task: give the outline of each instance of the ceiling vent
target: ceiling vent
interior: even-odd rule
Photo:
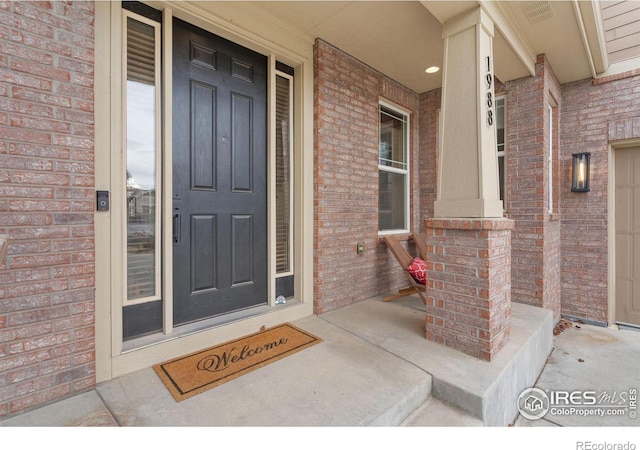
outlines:
[[[530,2],[526,2],[522,7],[524,13],[527,18],[532,25],[540,23],[551,19],[555,17],[555,16],[551,7],[551,1],[532,1]]]

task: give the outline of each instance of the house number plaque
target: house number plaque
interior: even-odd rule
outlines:
[[[491,65],[490,56],[486,57],[487,66],[487,70],[485,78],[487,87],[486,98],[487,118],[487,122],[488,126],[492,126],[494,122],[493,111],[493,96],[492,92],[493,80],[493,76],[491,70]]]

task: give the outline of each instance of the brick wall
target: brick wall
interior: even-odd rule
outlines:
[[[437,162],[439,131],[438,112],[441,107],[441,89],[437,89],[432,91],[424,93],[420,95],[420,136],[419,171],[419,189],[421,212],[420,219],[431,218],[434,216],[434,203],[437,198]],[[424,220],[419,220],[420,224],[419,232],[425,232],[425,227]]]
[[[314,51],[315,65],[315,130],[314,257],[314,293],[315,311],[319,314],[407,285],[404,276],[397,263],[378,236],[378,152],[379,148],[378,107],[380,98],[394,102],[411,112],[411,210],[412,230],[420,227],[420,191],[417,179],[419,173],[417,125],[420,119],[418,95],[322,40],[317,40]],[[365,243],[366,251],[362,256],[356,253],[357,242]]]
[[[560,316],[560,225],[558,213],[558,174],[562,169],[556,156],[553,174],[549,174],[549,142],[554,140],[556,152],[558,148],[557,125],[559,108],[555,108],[553,120],[548,107],[554,103],[560,104],[562,99],[559,83],[544,56],[538,56],[535,76],[506,83],[506,209],[508,217],[516,221],[512,239],[512,300],[553,310],[556,322]],[[549,205],[549,191],[551,185],[554,191],[554,205]],[[551,119],[555,123],[553,135],[549,133]],[[549,183],[551,177],[555,182]]]
[[[511,234],[514,223],[507,219],[426,219],[427,251],[429,255],[427,259],[426,310],[426,339],[454,348],[489,362],[509,340],[511,319]]]
[[[596,80],[587,80],[560,86],[546,58],[542,54],[537,60],[535,76],[506,83],[507,131],[507,214],[517,222],[512,237],[512,300],[551,309],[557,321],[560,313],[606,323],[608,309],[607,186],[609,141],[640,138],[639,97],[640,76],[634,72]],[[377,123],[377,100],[382,91],[381,81],[386,79],[370,68],[323,43],[317,49],[319,66],[316,105],[317,146],[316,151],[316,174],[321,182],[316,190],[316,219],[319,226],[316,232],[316,300],[320,312],[395,288],[403,283],[372,225],[376,223],[377,191],[376,178],[377,128],[371,127],[358,134],[341,122],[348,110],[352,118]],[[413,218],[418,219],[413,231],[424,231],[421,219],[431,217],[436,192],[437,110],[440,106],[440,90],[419,95],[418,129],[420,152],[413,164],[412,183],[414,190]],[[592,151],[592,190],[588,193],[570,193],[570,154],[579,151]],[[353,287],[334,269],[354,266],[365,267],[367,281],[350,296],[345,293]],[[342,157],[357,161],[362,177],[346,175],[340,183],[335,182],[341,170],[349,173],[352,168],[338,168]],[[373,245],[376,256],[354,257],[355,236],[360,236],[370,251]],[[555,140],[555,170],[549,175],[549,140]],[[547,106],[555,104],[553,134],[549,133],[550,114]],[[552,180],[554,203],[550,209],[548,193],[550,176]],[[340,224],[337,217],[357,218],[356,223],[345,220]],[[414,108],[413,94],[408,91],[409,107]],[[399,92],[407,93],[398,85]]]
[[[562,312],[567,315],[599,322],[608,322],[608,210],[609,142],[640,138],[640,124],[637,119],[640,115],[640,76],[633,71],[625,74],[594,80],[586,80],[562,86],[563,97],[561,139],[564,180],[561,197],[562,231]],[[574,193],[570,191],[570,175],[571,153],[591,151],[591,191],[586,193]]]
[[[0,233],[9,235],[7,261],[0,265],[0,418],[32,408],[93,386],[95,382],[94,319],[94,239],[93,220],[94,198],[94,121],[93,112],[94,38],[93,34],[94,6],[92,2],[0,1]]]

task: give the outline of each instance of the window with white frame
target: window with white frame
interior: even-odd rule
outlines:
[[[292,148],[293,140],[293,129],[292,125],[293,109],[293,75],[281,71],[276,71],[276,78],[275,139],[276,201],[275,208],[276,222],[275,226],[276,240],[276,271],[278,275],[285,274],[292,274],[293,270],[293,212],[292,208],[293,200],[292,172],[293,156]]]
[[[161,207],[160,132],[160,23],[124,9],[124,21],[123,36],[125,52],[124,65],[123,96],[126,107],[124,121],[125,136],[124,149],[126,157],[126,228],[127,232],[126,247],[127,262],[126,301],[138,303],[160,299],[161,263]]]
[[[405,232],[409,230],[409,150],[408,146],[409,138],[409,116],[402,112],[388,105],[380,103],[379,108],[379,204],[378,209],[379,233]]]

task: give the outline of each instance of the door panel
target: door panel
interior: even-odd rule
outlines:
[[[231,258],[233,270],[232,273],[232,285],[237,285],[250,282],[254,279],[253,266],[251,262],[253,259],[254,246],[253,231],[254,227],[253,222],[253,216],[249,215],[234,215],[232,218],[232,237]]]
[[[616,150],[615,159],[615,187],[616,265],[616,322],[620,323],[640,326],[640,148]]]
[[[252,147],[253,137],[251,132],[252,128],[252,99],[247,97],[232,93],[232,111],[231,115],[232,123],[232,141],[231,145],[233,172],[232,191],[239,192],[243,191],[248,192],[252,191],[252,176],[253,172]]]
[[[192,168],[191,189],[206,189],[215,190],[216,184],[216,163],[217,149],[215,132],[216,114],[215,106],[216,102],[216,91],[214,87],[191,81],[191,137],[192,141],[190,147]]]
[[[191,292],[195,292],[205,290],[217,288],[216,274],[217,260],[217,255],[216,246],[217,238],[216,215],[191,215],[191,249],[202,249],[199,251],[192,251],[191,270],[192,281]]]
[[[173,200],[174,215],[179,218],[179,232],[174,232],[174,324],[178,325],[267,303],[267,236],[266,179],[267,162],[266,141],[266,57],[176,19],[174,23]]]

